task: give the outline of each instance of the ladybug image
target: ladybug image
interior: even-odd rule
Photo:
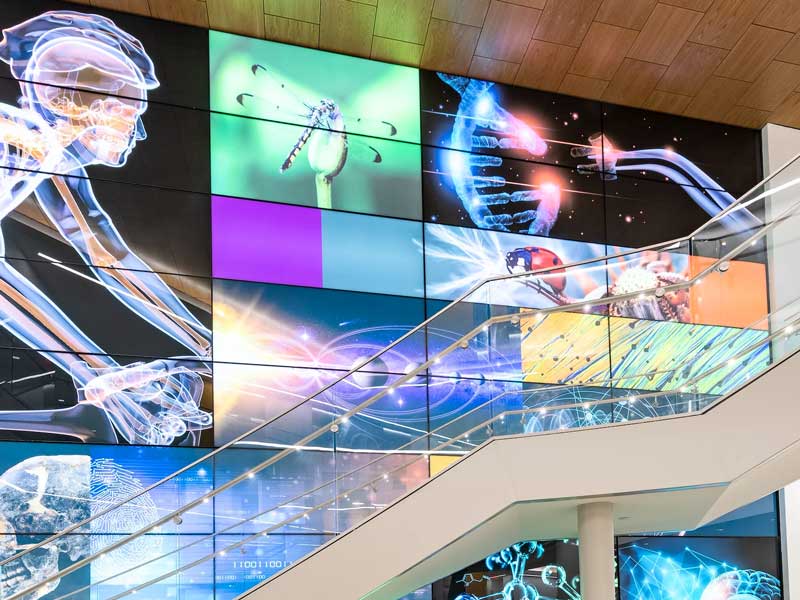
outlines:
[[[527,272],[557,266],[563,266],[563,262],[558,255],[548,249],[531,246],[527,246],[509,251],[506,255],[506,265],[509,273],[514,274]],[[546,283],[558,294],[562,294],[566,286],[566,270],[562,268],[550,271],[542,276]]]

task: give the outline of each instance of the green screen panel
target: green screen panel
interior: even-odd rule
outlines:
[[[414,144],[348,135],[345,144],[335,138],[343,134],[314,128],[305,144],[298,146],[306,132],[304,127],[220,114],[211,114],[212,193],[216,194],[299,205],[421,220],[421,200],[420,147]]]
[[[417,69],[224,33],[211,31],[209,35],[211,110],[242,115],[308,126],[311,113],[325,101],[331,102],[342,116],[346,131],[373,137],[383,137],[414,143],[420,143],[419,110],[419,81]]]

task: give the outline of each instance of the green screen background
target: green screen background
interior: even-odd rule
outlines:
[[[307,160],[308,146],[302,149],[291,168],[281,174],[279,169],[307,124],[305,116],[294,111],[300,104],[279,112],[244,108],[236,100],[237,94],[261,92],[251,69],[253,64],[261,64],[299,100],[313,106],[322,99],[330,99],[337,103],[345,118],[349,144],[348,158],[341,173],[333,179],[332,208],[344,210],[416,219],[421,219],[420,177],[421,173],[418,72],[414,69],[216,32],[209,32],[211,109],[211,169],[212,194],[237,196],[316,207],[315,175]],[[358,135],[352,132],[377,133],[374,123],[387,120],[397,128],[397,134],[390,139]],[[369,145],[380,153],[383,162],[375,163]],[[250,115],[258,118],[243,119],[233,115]],[[364,126],[357,124],[356,118],[362,119]]]

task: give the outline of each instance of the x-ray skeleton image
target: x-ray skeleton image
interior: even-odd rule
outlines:
[[[32,194],[57,233],[73,248],[103,287],[123,306],[186,349],[186,355],[121,365],[90,337],[49,296],[6,260],[5,245],[0,237],[0,317],[3,327],[25,346],[36,351],[73,379],[79,403],[67,409],[0,411],[0,427],[9,430],[69,435],[70,427],[91,422],[97,429],[106,431],[107,442],[167,445],[188,433],[190,437],[211,426],[212,416],[198,406],[204,386],[203,377],[210,376],[211,333],[175,293],[126,243],[94,191],[85,168],[94,165],[122,168],[137,144],[147,138],[141,117],[147,108],[147,93],[159,86],[154,65],[141,43],[106,17],[69,11],[51,11],[4,30],[0,48],[0,59],[8,65],[21,90],[18,105],[0,104],[0,216],[6,217]]]

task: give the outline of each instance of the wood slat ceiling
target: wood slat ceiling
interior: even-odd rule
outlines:
[[[72,0],[80,3],[247,35],[552,91],[756,128],[768,122],[800,127],[800,0]]]

